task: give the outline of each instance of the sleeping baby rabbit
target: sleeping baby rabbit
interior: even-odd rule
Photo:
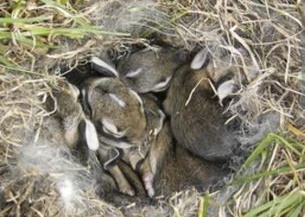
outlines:
[[[46,102],[46,106],[48,111],[55,111],[50,117],[46,119],[43,125],[43,131],[48,131],[52,134],[50,139],[59,140],[56,142],[62,141],[70,148],[75,148],[79,142],[83,139],[91,150],[97,150],[99,145],[95,128],[93,124],[90,120],[86,118],[81,106],[82,105],[78,102],[79,90],[75,86],[68,83],[60,80],[57,88],[53,88],[52,93],[48,97]]]
[[[230,129],[224,124],[228,117],[224,114],[224,108],[220,105],[219,101],[215,96],[212,86],[216,86],[215,89],[220,92],[227,91],[223,98],[230,94],[234,89],[235,82],[234,77],[234,72],[235,68],[223,62],[221,66],[213,64],[209,57],[207,49],[202,49],[194,58],[190,66],[187,64],[177,70],[169,88],[166,100],[164,102],[165,112],[171,116],[171,126],[174,136],[178,142],[180,144],[189,150],[194,154],[210,161],[218,161],[226,160],[231,153],[233,148],[237,143]]]
[[[154,50],[145,49],[137,52],[133,53],[125,59],[121,60],[118,65],[118,69],[119,75],[122,81],[128,86],[132,89],[139,93],[156,92],[163,91],[167,88],[175,70],[186,61],[187,58],[185,53],[169,48],[159,48],[159,47]]]
[[[200,190],[206,189],[211,186],[222,180],[227,173],[227,170],[221,168],[220,166],[193,155],[185,148],[179,144],[175,144],[168,121],[164,121],[163,126],[159,133],[156,137],[150,148],[149,152],[143,163],[143,168],[151,167],[151,176],[144,180],[152,185],[149,192],[149,197],[161,195],[169,196],[174,192],[178,192],[186,188],[195,187]]]
[[[126,193],[130,195],[134,195],[134,191],[116,164],[116,160],[123,158],[135,169],[139,159],[136,155],[131,153],[136,153],[143,143],[146,136],[146,126],[147,124],[142,100],[138,94],[124,85],[118,78],[91,78],[85,82],[83,90],[83,100],[84,108],[91,118],[98,132],[99,141],[101,145],[98,151],[99,157],[105,169],[108,170],[116,181],[121,192]]]

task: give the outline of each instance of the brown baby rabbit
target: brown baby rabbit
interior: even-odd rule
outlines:
[[[144,105],[144,109],[147,121],[147,135],[143,144],[137,152],[131,153],[134,156],[138,158],[137,162],[136,169],[140,174],[144,184],[144,187],[150,197],[154,196],[153,178],[155,173],[155,169],[149,164],[143,164],[146,158],[149,154],[151,148],[157,140],[159,134],[163,127],[164,119],[165,119],[165,115],[161,109],[157,99],[153,95],[149,94],[140,95],[143,100]]]
[[[124,85],[118,78],[91,78],[86,81],[83,90],[83,100],[84,108],[91,118],[98,132],[99,141],[101,145],[98,151],[99,157],[105,169],[108,170],[116,181],[121,192],[126,193],[130,195],[134,195],[134,191],[116,164],[116,160],[123,158],[127,162],[135,169],[139,159],[138,155],[136,153],[143,143],[146,136],[146,126],[147,124],[142,101],[138,94]]]
[[[52,94],[47,98],[46,105],[48,111],[56,111],[50,117],[46,119],[43,125],[43,132],[49,131],[52,135],[50,139],[57,140],[57,143],[63,141],[70,148],[75,148],[80,141],[85,141],[90,150],[97,150],[99,145],[96,131],[94,126],[91,121],[86,118],[81,106],[78,101],[79,91],[76,87],[64,81],[59,81],[58,87],[53,89]]]
[[[137,93],[126,87],[118,78],[94,78],[88,79],[85,83],[83,91],[84,103],[85,109],[89,113],[92,120],[98,130],[99,135],[103,140],[106,143],[112,146],[120,148],[126,148],[139,145],[141,144],[145,136],[145,132],[146,122],[142,100]]]
[[[210,161],[226,160],[231,153],[233,147],[237,142],[232,133],[225,124],[227,117],[223,114],[224,110],[219,103],[215,95],[211,84],[216,85],[216,89],[226,90],[230,94],[234,90],[233,86],[225,87],[231,79],[232,74],[236,69],[231,65],[214,66],[213,61],[209,60],[207,50],[203,50],[194,57],[190,67],[188,64],[180,68],[176,73],[171,83],[164,105],[165,110],[171,117],[171,126],[174,136],[179,143],[194,154]],[[229,80],[222,80],[226,77]]]
[[[175,146],[169,123],[165,121],[164,126],[156,138],[156,142],[152,144],[148,155],[143,164],[147,167],[148,164],[151,167],[153,176],[152,179],[154,195],[162,195],[169,196],[172,192],[177,192],[189,187],[195,187],[202,190],[207,188],[219,181],[227,174],[227,171],[214,164],[195,156],[183,147],[177,144]]]
[[[132,89],[139,93],[156,92],[162,91],[167,89],[169,83],[172,77],[175,70],[186,61],[187,57],[184,53],[180,51],[178,52],[172,49],[168,48],[161,48],[157,47],[156,51],[147,49],[133,53],[125,59],[120,61],[118,65],[118,71],[120,75],[121,80],[128,86]]]

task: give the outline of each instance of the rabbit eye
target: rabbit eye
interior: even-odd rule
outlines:
[[[159,83],[162,83],[166,81],[168,79],[166,77],[162,77],[159,81]]]
[[[131,79],[137,77],[139,75],[143,72],[143,69],[141,68],[137,68],[139,69],[133,70],[128,72],[125,77],[129,79]]]
[[[215,86],[218,87],[222,84],[232,79],[233,79],[234,75],[233,71],[229,70],[225,73],[225,75],[221,77],[220,77],[218,81],[217,81]]]
[[[102,122],[102,130],[106,133],[116,138],[121,138],[125,136],[127,131],[128,130],[121,131],[123,130],[121,130],[112,123],[111,120],[103,119]]]
[[[98,121],[95,125],[99,135],[109,140],[110,141],[117,143],[118,142],[130,143],[130,142],[128,138],[125,134],[127,133],[127,130],[123,131],[122,130],[120,129],[116,129],[122,131],[115,133],[110,130],[106,128],[102,122]]]
[[[167,86],[171,79],[171,76],[168,77],[164,77],[164,81],[163,78],[154,86],[153,90],[156,91],[161,91],[165,89],[166,89]]]

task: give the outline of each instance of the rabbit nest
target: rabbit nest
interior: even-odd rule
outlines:
[[[102,55],[106,51],[111,52],[112,57],[119,58],[137,49],[147,47],[153,49],[153,44],[167,44],[178,49],[193,52],[203,47],[212,47],[211,51],[217,58],[217,50],[222,49],[234,56],[232,64],[253,64],[259,73],[257,77],[238,91],[239,99],[229,106],[233,119],[238,117],[242,122],[239,134],[243,158],[236,158],[232,165],[237,170],[261,138],[269,132],[277,130],[279,124],[286,133],[288,125],[293,126],[294,132],[304,132],[304,84],[305,80],[304,69],[305,60],[304,49],[305,37],[302,31],[305,20],[305,11],[301,1],[289,0],[267,1],[252,0],[230,1],[215,0],[194,1],[188,0],[168,1],[164,0],[100,1],[93,0],[81,1],[22,0],[0,2],[0,13],[3,17],[16,19],[11,21],[0,20],[1,30],[5,34],[0,33],[1,38],[0,111],[0,143],[0,183],[0,216],[177,216],[195,216],[202,207],[203,197],[195,190],[188,190],[176,194],[166,201],[159,200],[157,204],[137,208],[137,204],[130,204],[123,208],[115,207],[96,195],[96,184],[88,168],[84,168],[70,155],[68,150],[58,144],[52,146],[46,141],[38,148],[30,145],[39,138],[39,126],[49,114],[43,107],[47,94],[62,80],[62,76],[77,67],[87,64],[90,57]],[[228,214],[237,209],[234,204],[228,209],[226,201],[235,191],[231,189],[223,191],[221,196],[215,196],[214,215]],[[304,134],[292,135],[299,140],[304,140]],[[277,155],[274,157],[279,165],[283,159]],[[239,48],[243,49],[248,55],[243,54]],[[281,185],[285,185],[285,180],[281,180]],[[250,204],[243,209],[250,208]]]

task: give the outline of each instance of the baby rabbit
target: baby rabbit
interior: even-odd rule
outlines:
[[[186,61],[186,55],[180,51],[178,52],[172,49],[168,48],[157,48],[156,51],[145,49],[141,51],[133,53],[125,59],[119,62],[118,67],[118,72],[120,73],[120,77],[123,82],[132,89],[139,93],[156,92],[163,91],[167,88],[175,70]]]
[[[175,146],[169,123],[165,121],[164,126],[156,138],[156,142],[153,143],[151,147],[148,155],[143,164],[147,167],[150,166],[152,170],[152,189],[154,190],[153,195],[163,195],[170,196],[170,194],[176,191],[180,191],[185,188],[194,186],[201,190],[211,186],[222,179],[228,172],[216,165],[193,155],[183,147],[177,144]]]
[[[97,137],[97,133],[94,126],[91,121],[86,118],[81,106],[78,101],[79,91],[76,87],[70,84],[60,80],[57,89],[54,88],[52,92],[48,97],[46,103],[46,107],[48,111],[56,111],[43,123],[43,132],[49,131],[53,135],[48,139],[55,139],[58,143],[63,141],[69,148],[75,148],[80,141],[85,141],[90,150],[97,150],[99,146]]]
[[[138,151],[134,153],[131,153],[131,155],[137,157],[137,162],[136,169],[140,174],[144,184],[144,187],[150,197],[154,195],[153,179],[156,169],[150,166],[155,166],[148,164],[143,164],[147,156],[149,156],[150,149],[154,144],[157,140],[159,134],[163,127],[164,119],[165,119],[165,115],[162,110],[161,110],[157,100],[153,95],[149,94],[144,94],[146,95],[141,95],[144,105],[144,109],[147,121],[147,135],[144,143]]]
[[[61,73],[69,82],[69,83],[74,85],[80,88],[85,80],[91,77],[105,76],[110,77],[119,77],[119,74],[115,68],[114,65],[111,60],[108,50],[103,50],[96,56],[92,56],[89,60],[88,58],[88,63],[79,65],[71,71],[70,69],[65,69],[64,67]]]
[[[168,196],[174,192],[178,192],[185,189],[193,187],[200,191],[215,187],[221,183],[226,175],[228,175],[228,171],[221,168],[221,166],[211,163],[193,155],[187,150],[178,144],[174,147],[176,147],[173,152],[172,148],[168,154],[167,153],[166,160],[164,166],[158,175],[156,179],[154,184],[156,191],[156,195],[163,195]]]
[[[232,147],[238,143],[232,133],[225,124],[227,117],[223,114],[224,110],[220,105],[214,95],[211,83],[215,84],[217,90],[223,89],[227,89],[227,92],[233,91],[233,86],[225,87],[236,69],[232,66],[228,65],[219,67],[214,65],[209,59],[207,50],[203,50],[194,57],[191,66],[185,65],[177,71],[171,83],[167,96],[163,104],[166,112],[171,116],[171,126],[174,136],[179,143],[194,154],[210,161],[226,160],[232,151]],[[227,81],[222,78],[229,78]]]
[[[99,135],[103,140],[106,143],[114,147],[123,148],[127,148],[140,145],[145,137],[146,120],[142,100],[137,93],[127,87],[117,78],[106,78],[92,78],[86,80],[83,91],[83,103],[93,122],[97,128]]]
[[[142,100],[137,93],[127,87],[117,78],[91,78],[85,82],[83,90],[83,102],[85,110],[91,118],[98,132],[99,142],[102,144],[98,151],[99,156],[105,169],[108,170],[116,181],[121,192],[134,195],[134,191],[115,162],[122,157],[135,169],[139,159],[136,155],[131,153],[136,153],[143,143],[146,136],[146,126],[147,124]]]

